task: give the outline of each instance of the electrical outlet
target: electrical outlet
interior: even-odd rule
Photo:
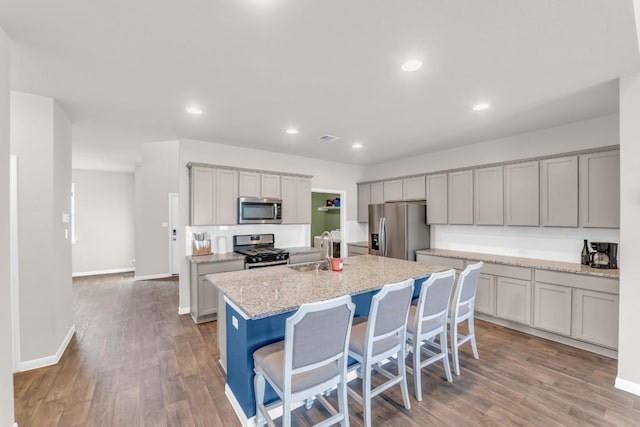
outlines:
[[[238,329],[238,319],[234,316],[232,316],[232,324],[235,329]]]

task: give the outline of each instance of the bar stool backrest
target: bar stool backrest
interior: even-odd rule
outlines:
[[[374,341],[394,334],[406,326],[408,311],[410,305],[413,292],[413,287],[414,279],[409,279],[402,282],[386,285],[372,299],[369,320],[369,328],[374,325],[373,333],[369,335]]]
[[[446,314],[448,310],[455,279],[455,270],[448,270],[448,271],[432,274],[422,286],[420,294],[417,313],[423,313],[420,317],[424,320],[428,320],[442,316],[446,325]]]

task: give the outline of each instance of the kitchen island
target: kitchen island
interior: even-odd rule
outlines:
[[[300,305],[350,294],[356,307],[355,316],[368,316],[371,298],[383,285],[412,278],[416,280],[415,295],[419,293],[420,286],[430,274],[450,269],[440,265],[428,265],[407,261],[368,255],[344,258],[344,268],[343,272],[321,271],[297,271],[289,266],[282,266],[207,275],[207,279],[217,287],[224,295],[226,306],[227,381],[225,391],[242,423],[246,425],[247,421],[255,415],[255,400],[253,390],[253,352],[258,348],[284,337],[286,319],[293,314]],[[275,393],[270,388],[267,392],[267,399],[276,399]]]

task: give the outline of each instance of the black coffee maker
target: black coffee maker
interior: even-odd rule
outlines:
[[[589,255],[589,265],[594,268],[609,269],[617,269],[617,255],[618,245],[617,243],[599,242],[591,242],[590,244],[593,251]]]

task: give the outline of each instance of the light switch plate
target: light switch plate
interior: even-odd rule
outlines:
[[[168,226],[168,222],[162,222],[161,225],[163,228],[167,228]]]
[[[70,215],[67,213],[62,213],[62,222],[65,223],[69,223],[70,221]]]
[[[232,324],[236,330],[237,328],[238,330],[238,319],[234,316],[232,316]]]

